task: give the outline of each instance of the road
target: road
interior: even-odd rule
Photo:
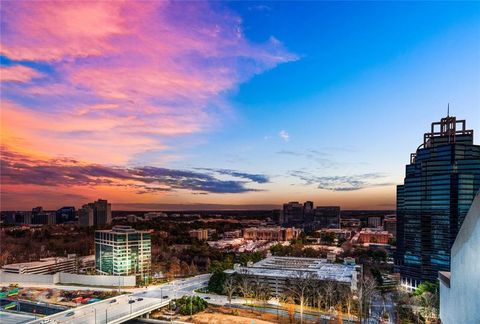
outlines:
[[[88,305],[82,306],[49,316],[43,319],[50,319],[50,323],[65,323],[80,324],[84,323],[101,324],[114,321],[120,321],[121,318],[132,316],[150,311],[164,305],[168,305],[169,301],[175,298],[179,298],[185,295],[192,295],[194,290],[206,286],[211,275],[207,274],[185,279],[177,280],[161,286],[153,286],[139,290],[134,293],[126,294]],[[39,320],[31,323],[42,323]]]
[[[31,321],[35,319],[35,316],[33,315],[22,314],[10,312],[0,311],[0,323],[5,324],[15,324],[26,323]]]
[[[381,316],[384,312],[388,314],[388,323],[391,324],[396,323],[396,314],[392,294],[388,293],[384,294],[383,296],[377,292],[372,298],[371,309],[370,317],[368,321],[369,324],[376,324],[380,322]]]

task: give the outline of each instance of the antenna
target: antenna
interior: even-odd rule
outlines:
[[[447,109],[447,117],[449,117],[449,104],[448,102]]]

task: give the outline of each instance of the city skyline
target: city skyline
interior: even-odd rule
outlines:
[[[345,209],[395,209],[395,187],[402,183],[409,157],[432,122],[446,116],[449,103],[450,114],[467,121],[468,127],[475,130],[474,144],[479,144],[480,118],[480,3],[304,3],[300,7],[287,2],[177,3],[160,2],[40,3],[34,7],[25,2],[2,2],[1,13],[1,144],[1,209],[26,209],[40,205],[49,210],[71,205],[79,206],[99,198],[109,199],[115,209],[158,209],[160,205],[279,206],[284,202],[312,200],[317,205],[338,205]]]

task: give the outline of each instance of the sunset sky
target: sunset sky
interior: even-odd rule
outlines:
[[[318,205],[339,205],[345,209],[387,209],[395,206],[395,184],[401,184],[410,153],[415,151],[432,122],[445,116],[450,102],[450,114],[467,120],[467,128],[475,130],[475,143],[480,144],[480,3],[418,2],[143,2],[125,1],[93,2],[1,1],[1,210],[30,209],[35,206],[54,209],[69,205],[79,206],[98,198],[109,199],[115,209],[161,209],[163,204],[278,205],[284,202],[312,200]]]

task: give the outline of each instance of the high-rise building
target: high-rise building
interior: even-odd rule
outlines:
[[[95,231],[95,263],[97,272],[110,275],[137,275],[144,279],[150,275],[151,261],[151,234],[147,231],[137,231],[129,226],[115,226],[110,230],[99,230]]]
[[[85,227],[94,226],[94,209],[88,204],[86,205],[83,205],[78,211],[79,221],[78,219],[80,227]]]
[[[400,272],[402,284],[407,287],[414,288],[422,281],[437,281],[438,271],[449,271],[450,265],[450,250],[465,217],[477,191],[480,187],[480,146],[473,144],[473,130],[467,130],[465,120],[458,120],[454,117],[448,116],[431,124],[431,131],[424,134],[423,142],[418,148],[416,153],[411,154],[410,162],[406,167],[406,173],[404,184],[397,187],[397,251],[395,259],[396,269]]]
[[[478,250],[480,243],[480,191],[474,200],[472,205],[466,216],[451,250],[451,272],[439,272],[440,292],[440,318],[442,324],[473,323],[480,323],[480,309],[479,304],[480,282],[479,278],[480,260],[480,254]]]
[[[327,228],[340,228],[340,206],[317,206],[314,211],[314,221],[316,229]]]
[[[111,224],[112,219],[111,208],[111,204],[106,200],[100,199],[94,202],[83,206],[79,211],[79,226],[103,226]]]
[[[93,203],[94,205],[94,221],[96,226],[102,226],[106,225],[111,224],[112,219],[111,208],[111,204],[106,200],[100,199]]]
[[[56,213],[56,224],[60,224],[68,222],[72,222],[75,221],[75,207],[71,206],[66,206],[68,207],[63,207],[57,210]]]
[[[396,218],[389,217],[384,219],[384,227],[383,225],[384,230],[385,230],[394,237],[396,237],[396,228],[397,223]]]
[[[297,202],[290,202],[283,205],[283,223],[287,225],[303,225],[304,217],[304,207],[301,203]]]

